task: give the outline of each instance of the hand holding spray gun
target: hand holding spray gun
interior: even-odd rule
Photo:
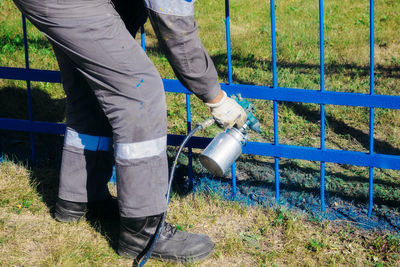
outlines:
[[[229,98],[224,90],[222,91],[223,97],[219,102],[213,104],[209,103],[205,103],[210,109],[212,115],[217,125],[225,130],[234,126],[234,125],[239,128],[246,122],[247,116],[246,111],[238,103],[234,98]]]
[[[210,107],[214,120],[220,127],[225,129],[225,132],[219,133],[210,143],[200,155],[200,161],[205,168],[215,175],[223,176],[237,158],[238,158],[242,151],[242,147],[246,145],[248,137],[247,128],[249,128],[259,133],[260,131],[260,126],[259,122],[254,115],[255,109],[254,105],[250,102],[242,98],[240,94],[231,96],[229,99],[224,91],[224,96],[217,104],[205,104]],[[210,120],[208,120],[202,123],[205,123],[211,126]]]

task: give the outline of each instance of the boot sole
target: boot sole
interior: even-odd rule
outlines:
[[[214,248],[214,244],[210,250],[197,255],[193,255],[189,257],[185,256],[173,256],[171,255],[167,256],[159,254],[153,252],[150,257],[152,259],[163,261],[180,262],[190,262],[195,261],[202,260],[206,258],[211,255]],[[131,259],[136,259],[138,252],[132,251],[132,250],[125,247],[120,246],[117,252],[120,256]]]
[[[197,255],[193,255],[189,257],[181,256],[161,256],[161,255],[153,252],[150,258],[163,261],[186,262],[199,261],[205,259],[211,255],[214,248],[214,245],[211,250]]]

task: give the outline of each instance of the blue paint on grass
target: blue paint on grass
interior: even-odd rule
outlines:
[[[254,183],[250,181],[242,181],[237,186],[237,194],[234,200],[246,205],[260,205],[274,208],[283,207],[296,212],[309,215],[310,220],[315,220],[322,221],[327,220],[343,222],[358,227],[369,230],[375,229],[380,230],[387,230],[400,235],[400,208],[390,207],[382,205],[374,207],[375,212],[369,218],[366,203],[357,203],[354,201],[342,199],[342,197],[326,195],[327,204],[325,213],[320,211],[320,200],[318,190],[314,192],[298,191],[287,189],[281,189],[280,205],[276,204],[275,197],[274,183],[270,184]],[[227,200],[232,200],[232,187],[230,179],[221,179],[209,176],[195,177],[194,186],[196,191],[216,194]]]

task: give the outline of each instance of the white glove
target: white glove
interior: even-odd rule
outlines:
[[[218,126],[224,129],[230,128],[236,125],[237,128],[241,128],[247,119],[247,115],[244,109],[233,99],[228,97],[225,91],[223,91],[224,97],[217,103],[213,104],[209,103],[205,103],[210,109],[212,115],[216,122]]]

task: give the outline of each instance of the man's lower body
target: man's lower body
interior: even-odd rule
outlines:
[[[113,163],[116,167],[119,214],[121,218],[121,227],[119,252],[125,256],[136,257],[147,245],[152,236],[153,224],[160,220],[160,215],[167,210],[168,165],[166,154],[166,114],[165,97],[161,80],[157,71],[142,49],[129,33],[117,12],[107,0],[94,0],[90,1],[78,0],[15,0],[16,4],[28,19],[50,39],[58,60],[67,97],[66,112],[67,123],[60,176],[59,198],[56,204],[56,219],[63,221],[73,221],[79,219],[94,202],[100,210],[111,199],[106,185],[111,175]],[[172,234],[164,231],[160,243],[154,251],[160,258],[185,260],[191,258],[201,258],[211,253],[213,245],[208,237],[181,232]],[[174,243],[185,244],[186,249],[175,247]],[[195,242],[203,244],[200,248]]]

